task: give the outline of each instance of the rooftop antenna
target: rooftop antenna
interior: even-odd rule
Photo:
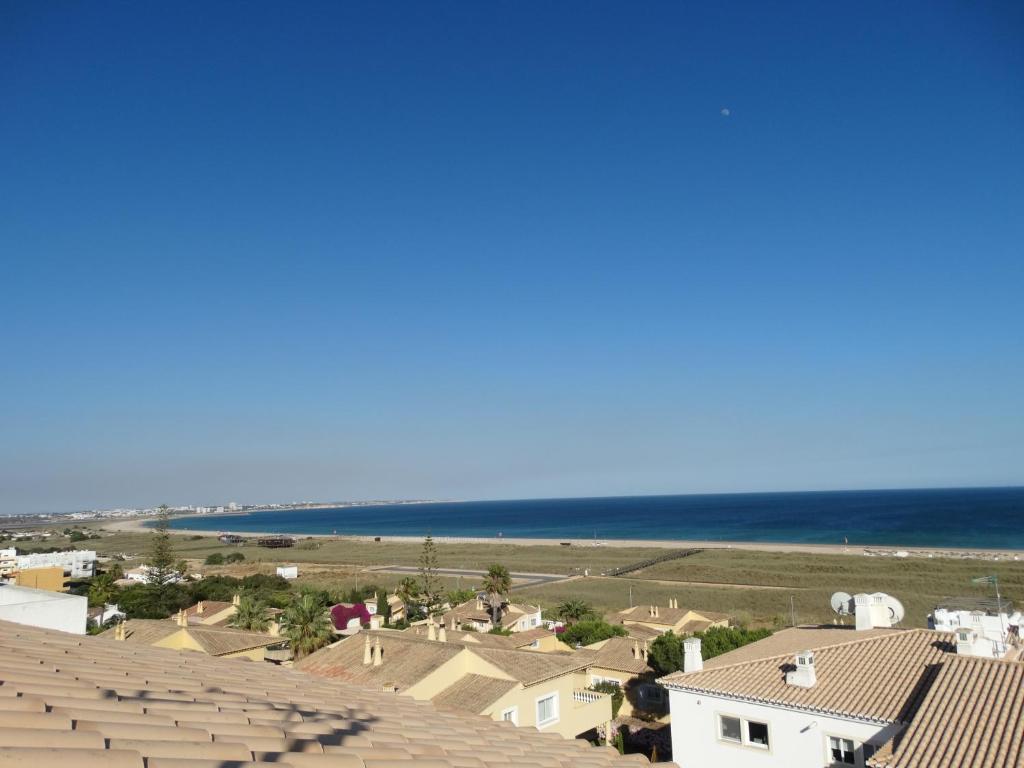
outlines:
[[[990,576],[975,578],[971,580],[973,584],[992,584],[995,588],[997,600],[997,611],[1000,618],[1001,629],[1001,633],[1005,635],[1005,629],[1002,618],[1003,614],[1001,607],[1001,598],[997,575],[990,575]]]

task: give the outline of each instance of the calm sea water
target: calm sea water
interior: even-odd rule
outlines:
[[[948,489],[693,495],[485,501],[261,512],[240,515],[184,518],[171,522],[175,528],[240,532],[259,531],[301,534],[325,534],[496,537],[659,539],[675,539],[838,544],[846,537],[852,545],[900,545],[933,547],[1024,548],[1024,488]]]

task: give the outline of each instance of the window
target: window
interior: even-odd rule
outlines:
[[[720,732],[722,740],[733,741],[738,743],[742,743],[741,722],[739,718],[722,715],[720,718]]]
[[[513,724],[518,725],[518,707],[512,707],[501,712],[501,720],[512,722]]]
[[[537,709],[537,715],[536,719],[538,727],[558,721],[558,695],[555,693],[542,698],[537,699],[536,705]]]
[[[748,743],[754,745],[767,748],[769,746],[768,729],[767,724],[753,721],[747,721],[747,727]]]
[[[531,620],[531,627],[536,627],[538,626],[540,622],[540,618],[538,617],[533,617]]]
[[[664,700],[664,692],[660,685],[653,684],[646,684],[639,687],[638,692],[638,696],[642,701],[653,704],[661,704]]]
[[[838,764],[856,765],[855,748],[854,740],[838,737],[829,736],[829,747],[833,763]]]

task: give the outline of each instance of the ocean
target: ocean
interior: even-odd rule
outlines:
[[[173,528],[238,532],[262,531],[297,534],[394,535],[452,537],[513,537],[563,539],[670,539],[794,543],[870,545],[965,548],[1024,548],[1024,488],[989,488],[720,494],[450,502],[254,512],[240,515],[193,516],[172,521]]]

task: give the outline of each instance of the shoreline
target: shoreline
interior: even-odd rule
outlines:
[[[568,541],[574,549],[598,547],[632,548],[679,548],[724,549],[784,553],[829,554],[909,558],[1004,559],[1013,561],[1024,559],[1024,549],[997,549],[980,547],[931,547],[876,544],[871,545],[733,541],[713,540],[641,539],[606,539],[497,537],[433,536],[436,544],[507,544],[515,546],[558,546]],[[246,531],[238,534],[244,538],[286,536],[298,539],[306,538],[367,543],[376,543],[376,536],[360,535]],[[144,524],[154,518],[135,518],[97,527],[120,532],[143,533],[152,530]],[[422,543],[424,536],[399,535],[389,536],[383,535],[379,537],[381,543]],[[208,535],[215,538],[217,531],[186,528],[169,528],[171,535]],[[188,519],[188,515],[171,518],[177,520]],[[240,513],[222,513],[236,516]]]

